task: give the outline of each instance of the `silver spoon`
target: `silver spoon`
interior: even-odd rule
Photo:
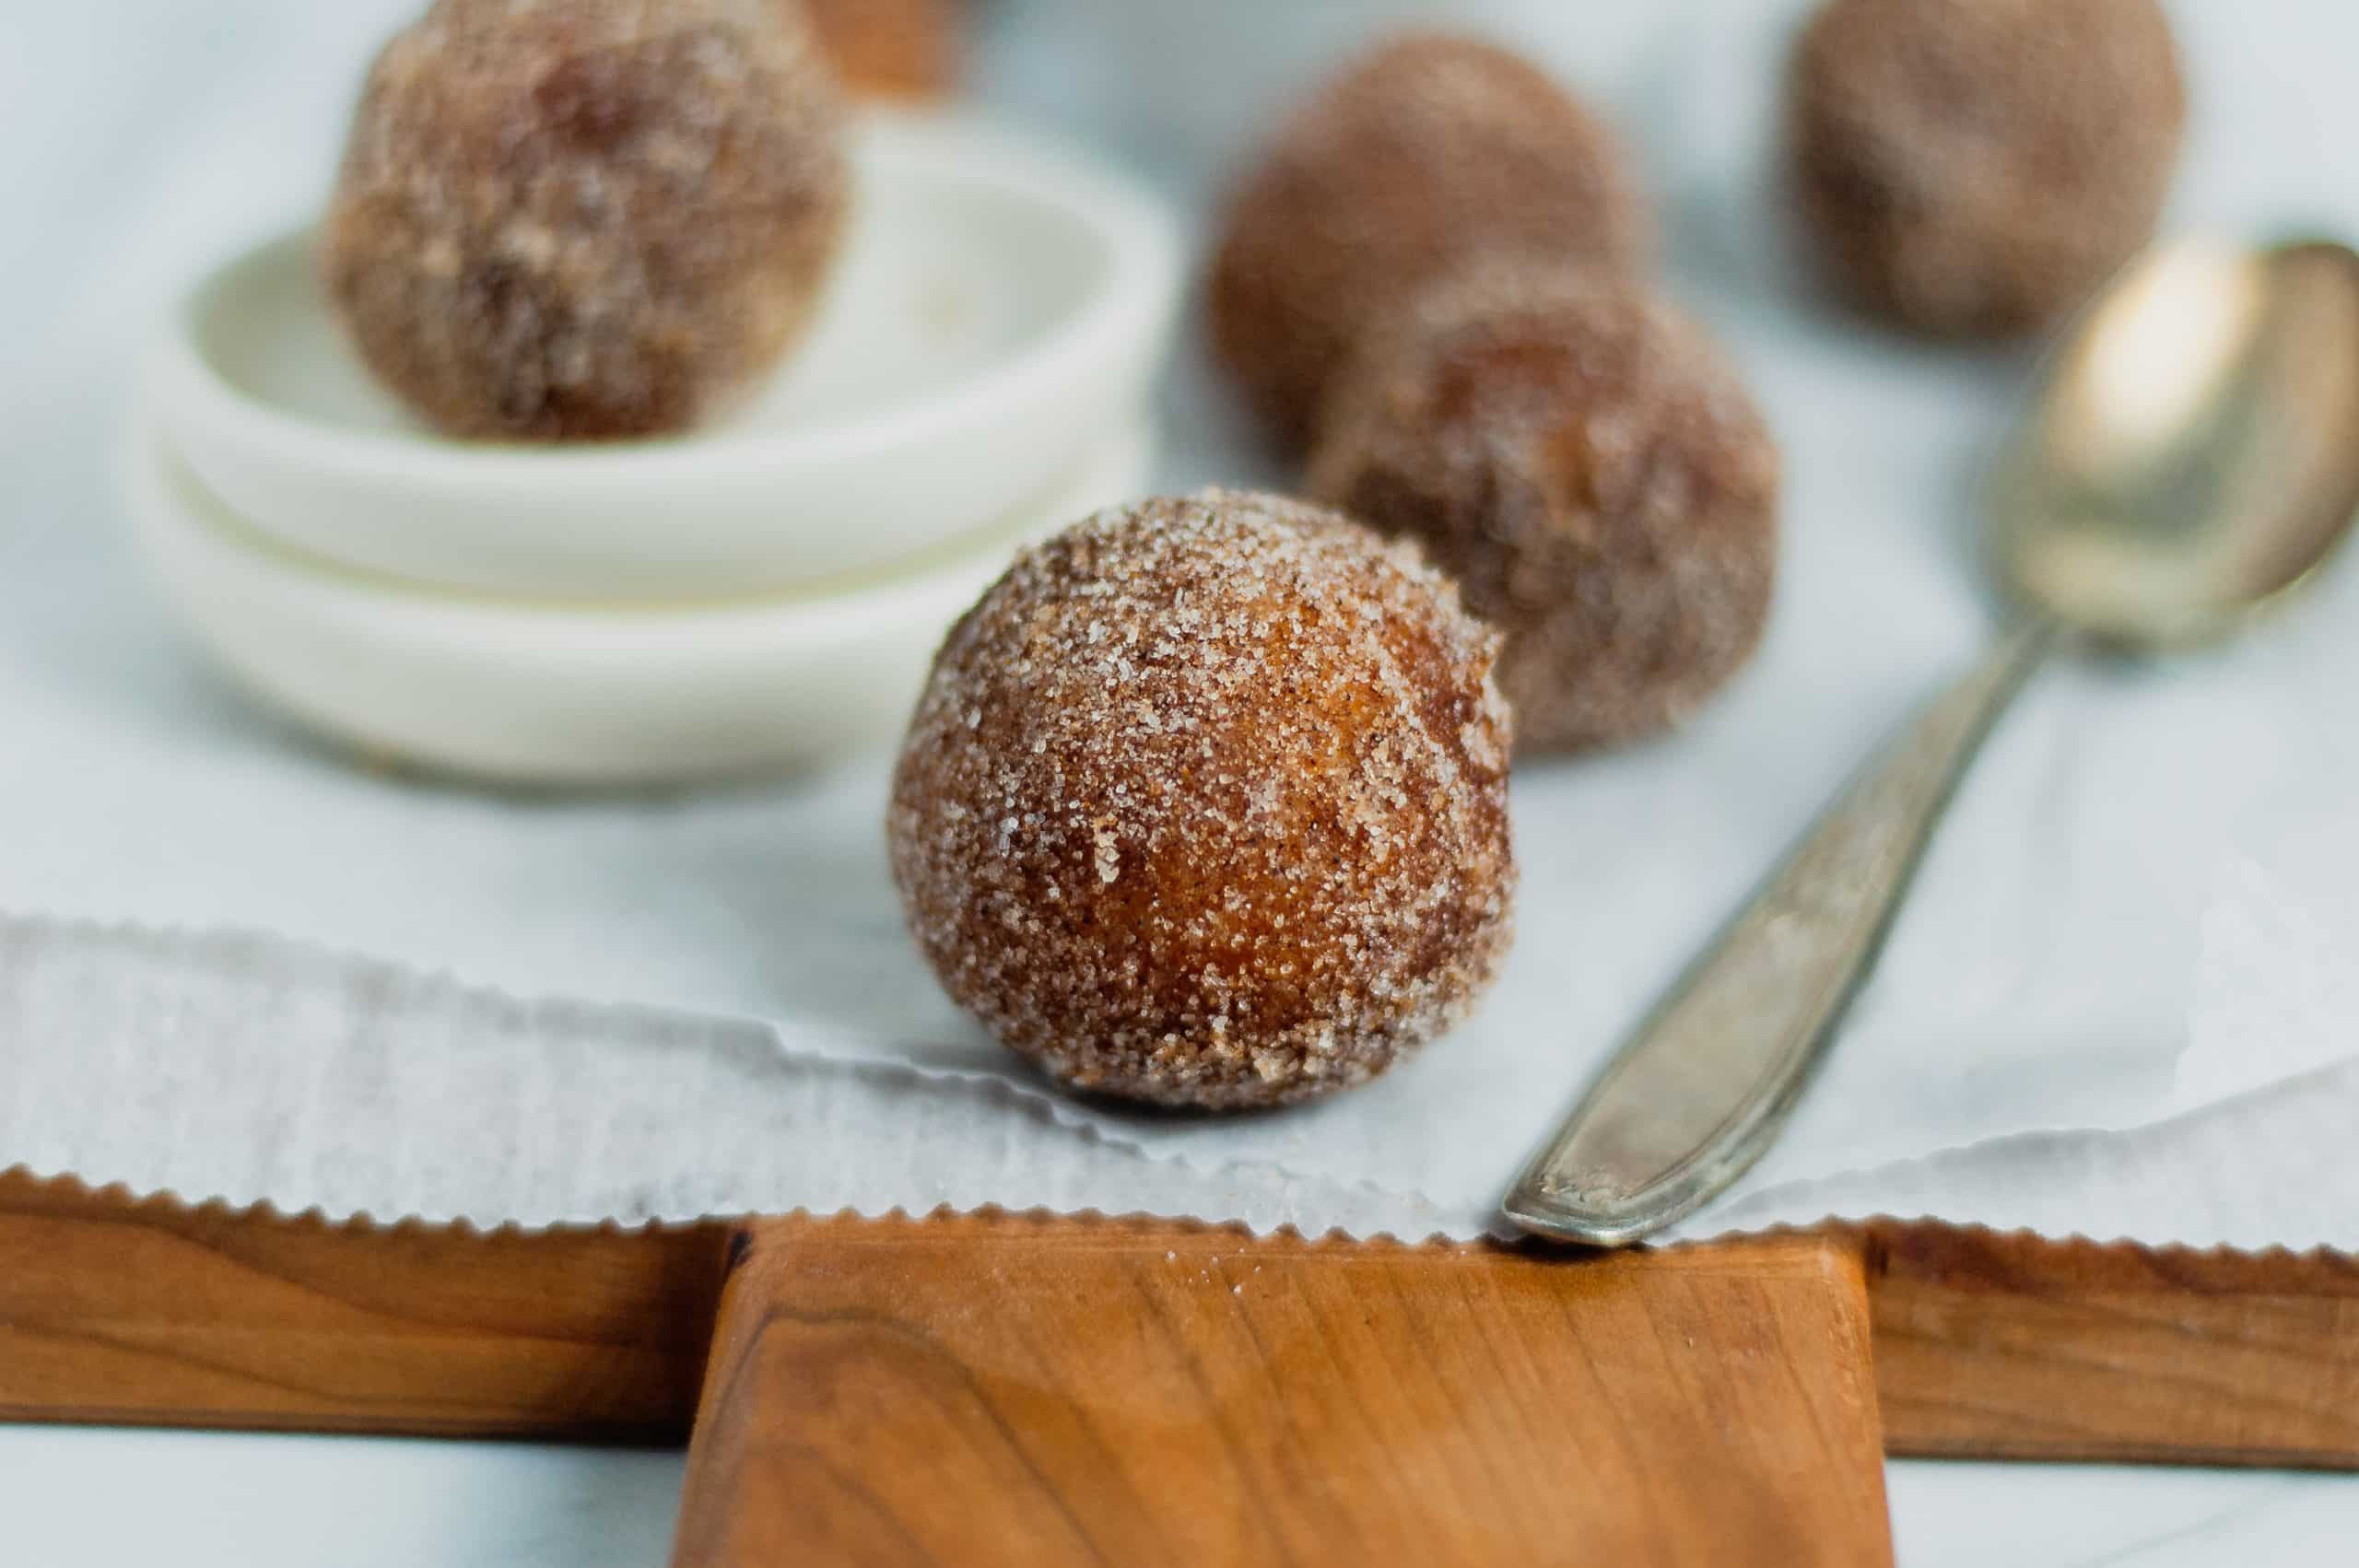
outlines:
[[[2153,251],[2098,298],[2049,359],[2032,404],[1995,469],[1991,498],[1996,570],[2021,614],[1983,661],[1932,704],[1837,800],[1624,1047],[1505,1199],[1505,1214],[1532,1233],[1603,1246],[1635,1242],[1690,1214],[1758,1160],[1824,1055],[1887,929],[1953,790],[2007,702],[2048,651],[2068,638],[2142,653],[2225,635],[2308,579],[2359,514],[2359,255],[2336,243],[2294,243],[2259,252],[2194,239]]]

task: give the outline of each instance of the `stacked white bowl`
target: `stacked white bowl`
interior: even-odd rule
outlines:
[[[201,643],[241,684],[310,728],[381,757],[466,775],[550,785],[648,783],[817,765],[897,735],[942,635],[1026,541],[1146,488],[1155,448],[1149,394],[1176,317],[1181,263],[1175,225],[1156,198],[1124,177],[1061,147],[964,116],[874,115],[856,140],[857,213],[817,321],[772,381],[723,416],[683,437],[631,443],[534,447],[453,442],[421,427],[372,380],[334,321],[302,233],[252,248],[197,283],[165,327],[123,464],[126,493],[150,564]]]

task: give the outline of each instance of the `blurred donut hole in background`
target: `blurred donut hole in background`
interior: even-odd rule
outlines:
[[[821,47],[851,93],[865,98],[921,101],[948,92],[957,82],[963,59],[962,34],[968,0],[799,0],[817,32]]]

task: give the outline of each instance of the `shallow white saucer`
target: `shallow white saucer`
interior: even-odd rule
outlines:
[[[859,196],[851,234],[815,328],[771,382],[697,432],[663,440],[559,447],[456,442],[425,430],[376,384],[346,344],[321,290],[306,234],[276,239],[236,258],[198,284],[171,319],[151,364],[147,407],[198,478],[253,529],[311,555],[419,583],[552,599],[680,600],[782,590],[898,562],[994,521],[1070,471],[1140,407],[1168,341],[1181,286],[1178,230],[1158,200],[1126,178],[1052,144],[972,118],[882,114],[863,121],[856,146]]]
[[[656,609],[561,605],[422,589],[320,562],[256,534],[205,488],[152,430],[140,430],[123,447],[123,481],[150,566],[202,643],[239,682],[309,728],[391,761],[499,781],[560,785],[640,785],[816,766],[894,739],[902,730],[940,638],[1006,564],[1017,544],[1144,491],[1152,467],[1152,434],[1136,424],[1090,455],[1052,497],[910,570],[830,592]]]

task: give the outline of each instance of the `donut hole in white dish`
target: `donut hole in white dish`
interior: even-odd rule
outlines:
[[[687,601],[791,590],[906,560],[995,522],[1119,435],[1159,369],[1179,304],[1181,268],[1177,229],[1159,201],[1125,177],[1053,145],[968,117],[876,113],[863,121],[856,144],[857,192],[851,231],[810,335],[776,375],[694,432],[646,441],[533,446],[454,441],[428,431],[374,380],[346,341],[317,278],[308,234],[283,236],[246,252],[200,282],[172,321],[151,364],[150,405],[167,438],[206,486],[254,530],[315,556],[419,584],[550,600]]]

